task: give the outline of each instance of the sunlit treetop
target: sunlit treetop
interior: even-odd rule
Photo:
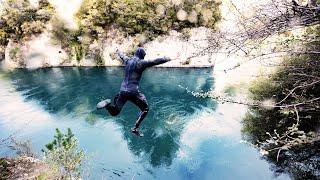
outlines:
[[[113,26],[129,34],[135,34],[147,32],[153,34],[163,34],[170,30],[180,30],[187,28],[203,26],[214,29],[216,24],[220,19],[219,7],[220,3],[212,0],[85,0],[76,16],[80,25],[86,28],[90,34],[94,36],[99,34]]]
[[[8,0],[3,3],[2,11],[0,18],[0,45],[6,45],[10,39],[16,40],[27,39],[32,35],[41,33],[45,28],[46,23],[50,20],[54,13],[54,9],[52,5],[46,0],[40,0],[38,7],[33,7],[28,0]]]

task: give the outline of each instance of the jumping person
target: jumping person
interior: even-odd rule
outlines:
[[[149,110],[147,101],[145,95],[139,91],[139,82],[141,78],[143,72],[146,68],[165,63],[171,60],[166,57],[162,58],[158,58],[152,61],[148,61],[144,60],[146,54],[143,48],[139,47],[132,58],[126,57],[121,51],[117,50],[118,55],[125,65],[125,74],[124,79],[121,85],[120,91],[114,99],[114,103],[112,104],[110,99],[107,99],[98,103],[97,105],[97,109],[105,108],[113,117],[119,114],[121,110],[124,105],[128,100],[130,101],[140,108],[140,113],[136,121],[134,128],[131,129],[132,133],[133,133],[139,136],[142,136],[139,131],[139,127],[141,123],[146,116]]]

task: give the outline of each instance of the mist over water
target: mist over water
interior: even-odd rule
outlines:
[[[145,136],[141,138],[131,134],[130,130],[140,110],[128,101],[119,116],[113,117],[107,114],[105,110],[95,111],[95,104],[104,98],[113,98],[118,92],[123,76],[123,68],[47,68],[47,69],[29,70],[19,69],[9,73],[0,72],[0,93],[1,97],[0,106],[0,136],[5,137],[19,130],[19,138],[30,139],[36,152],[41,155],[40,151],[43,146],[52,140],[56,127],[65,130],[70,127],[78,139],[81,146],[90,157],[86,166],[91,175],[90,179],[162,179],[166,178],[179,179],[289,179],[286,175],[275,177],[267,162],[263,160],[255,149],[241,142],[241,120],[246,110],[245,106],[230,104],[219,104],[211,99],[197,98],[186,92],[185,87],[194,91],[207,91],[214,88],[213,72],[211,68],[197,69],[153,68],[146,71],[141,81],[140,88],[147,98],[151,110],[140,127]],[[4,149],[0,149],[1,155],[11,155]]]

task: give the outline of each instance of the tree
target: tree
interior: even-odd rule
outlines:
[[[108,0],[97,0],[91,1],[85,0],[77,15],[80,25],[86,28],[92,36],[97,36],[114,25],[127,33],[132,35],[140,33],[148,33],[156,35],[163,34],[172,29],[177,30],[181,30],[187,27],[192,27],[205,26],[211,28],[215,28],[216,22],[220,21],[219,4],[215,1],[206,0],[188,1],[182,1],[178,4],[176,4],[171,1],[151,0],[152,1],[140,0],[116,0],[112,1]]]
[[[10,38],[11,40],[18,41],[24,39],[30,38],[30,36],[41,33],[44,29],[46,24],[51,18],[54,12],[54,8],[49,4],[47,0],[41,0],[39,3],[39,7],[35,8],[31,7],[30,2],[26,0],[7,0],[4,4],[3,10],[0,19],[0,42],[2,46],[6,46]]]
[[[213,33],[209,39],[210,43],[201,53],[214,53],[219,51],[223,51],[229,54],[239,53],[244,55],[249,61],[257,59],[267,62],[267,66],[274,66],[277,70],[275,74],[267,76],[253,84],[250,88],[252,103],[246,103],[250,109],[245,119],[243,120],[244,126],[242,130],[245,138],[265,155],[269,161],[273,162],[277,166],[276,170],[289,172],[296,179],[305,178],[319,178],[319,150],[320,136],[317,130],[320,120],[320,76],[319,72],[320,64],[319,54],[320,22],[320,16],[314,3],[307,6],[295,1],[288,2],[284,1],[269,1],[269,2],[257,7],[251,15],[246,15],[231,2],[231,4],[239,20],[237,26],[239,31],[229,31]],[[273,64],[267,60],[273,57],[276,57],[284,59],[282,63]],[[298,36],[293,35],[290,31],[301,27],[305,30]],[[271,48],[261,48],[268,42]],[[227,70],[232,70],[242,65],[240,64]],[[271,37],[279,36],[270,42]]]
[[[218,96],[211,93],[199,94],[201,96],[213,98],[219,101],[249,105],[249,111],[243,122],[244,126],[242,130],[244,137],[264,154],[268,160],[276,165],[275,170],[279,172],[287,172],[297,179],[319,179],[319,153],[320,135],[318,131],[320,119],[320,76],[319,72],[320,64],[319,54],[320,24],[320,17],[319,12],[315,6],[307,6],[295,1],[271,1],[265,2],[261,5],[255,5],[251,12],[246,14],[230,1],[232,11],[238,19],[237,30],[213,32],[208,38],[209,44],[195,55],[222,53],[229,55],[238,54],[244,56],[247,60],[231,68],[225,70],[225,73],[241,66],[245,63],[254,60],[259,60],[266,62],[265,66],[272,66],[277,69],[275,74],[268,75],[253,84],[250,89],[252,102],[242,102]],[[283,58],[283,63],[272,63],[271,57]],[[304,32],[296,36],[291,32],[299,27]],[[264,45],[271,48],[263,48]]]
[[[46,149],[41,151],[43,151],[45,155],[45,159],[53,168],[57,168],[58,169],[58,173],[62,178],[69,179],[75,178],[80,176],[80,168],[82,160],[84,156],[84,154],[83,150],[79,150],[78,147],[78,142],[71,130],[69,127],[66,134],[63,134],[57,127],[56,132],[56,133],[52,142],[46,145],[45,144]]]

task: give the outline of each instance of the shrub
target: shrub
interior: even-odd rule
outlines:
[[[32,145],[30,140],[21,141],[16,139],[12,137],[11,140],[11,145],[10,143],[9,148],[17,153],[17,155],[22,156],[35,157],[35,154],[33,152]]]
[[[219,3],[209,0],[183,1],[179,3],[167,0],[164,1],[160,0],[97,0],[92,1],[85,0],[78,13],[77,16],[80,25],[86,28],[94,37],[102,34],[97,30],[99,29],[106,30],[113,25],[115,25],[123,31],[130,34],[136,34],[148,32],[152,34],[165,34],[169,29],[180,30],[187,27],[193,27],[204,26],[210,28],[215,28],[215,24],[220,19],[219,8],[218,10]]]
[[[103,57],[99,54],[97,54],[94,59],[96,63],[97,66],[103,66],[104,65],[104,61]]]
[[[83,157],[84,157],[84,151],[78,149],[78,142],[71,130],[72,129],[68,128],[67,132],[68,133],[64,134],[58,129],[56,129],[56,133],[52,142],[46,145],[45,146],[45,150],[41,150],[44,152],[46,162],[50,165],[55,169],[57,169],[58,173],[62,178],[71,179],[75,177],[80,177],[80,169]]]
[[[90,41],[82,41],[83,37],[85,37],[85,33],[82,28],[77,29],[73,30],[66,28],[66,23],[61,20],[57,18],[59,17],[53,17],[51,21],[52,28],[50,32],[51,32],[52,37],[51,37],[54,43],[61,45],[62,48],[69,54],[70,58],[74,57],[79,63],[86,54],[88,49]]]
[[[248,140],[259,148],[263,154],[267,156],[269,160],[275,163],[280,171],[286,171],[293,175],[294,179],[319,179],[319,171],[320,165],[317,153],[320,142],[320,136],[319,132],[320,122],[320,101],[319,97],[320,91],[320,57],[312,52],[320,48],[318,41],[310,41],[308,40],[304,43],[306,47],[299,47],[304,53],[293,56],[287,57],[276,73],[269,78],[257,81],[251,88],[252,98],[256,101],[262,102],[268,100],[274,101],[274,106],[270,108],[251,107],[243,121],[244,125],[242,131]],[[307,36],[319,39],[319,25],[314,28],[309,28],[310,32],[307,31]]]
[[[35,8],[31,6],[29,0],[7,0],[3,6],[3,10],[0,17],[0,44],[6,46],[10,38],[11,39],[17,41],[22,39],[27,38],[34,34],[38,34],[42,32],[44,28],[46,23],[50,20],[55,9],[51,6],[47,0],[41,0],[39,3],[39,7]]]

